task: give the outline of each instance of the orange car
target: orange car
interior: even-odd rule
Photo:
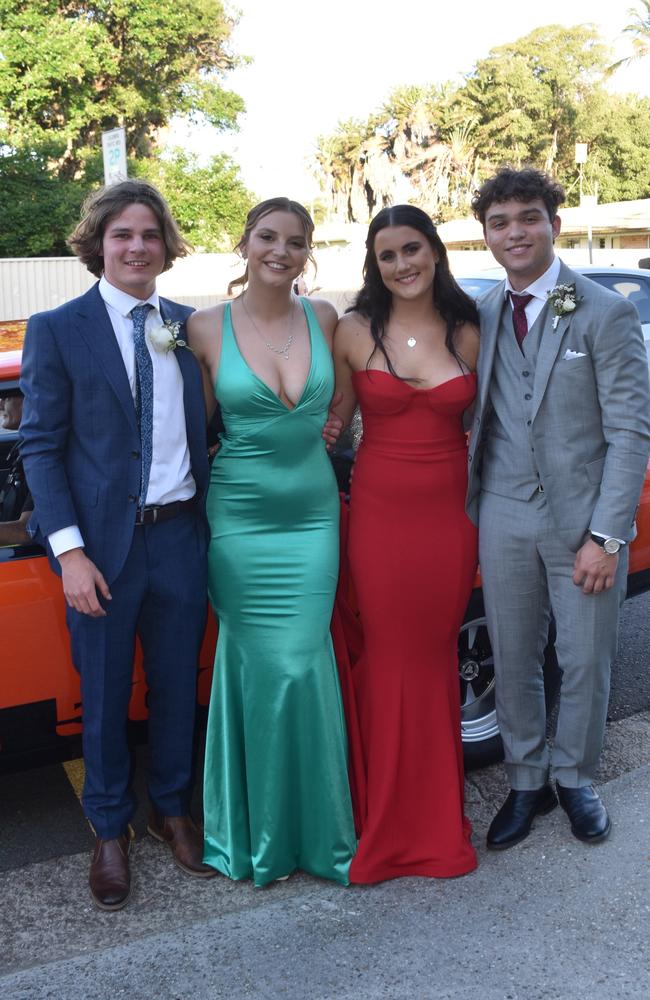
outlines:
[[[71,663],[61,583],[50,569],[42,549],[32,544],[0,548],[0,629],[3,663],[0,675],[0,770],[43,760],[43,756],[78,754],[82,719],[79,679]],[[461,687],[463,744],[467,763],[481,766],[501,756],[500,738],[496,720],[493,659],[486,627],[479,578],[476,584],[459,637],[459,674]],[[628,596],[650,588],[650,473],[646,478],[638,514],[638,535],[631,548]],[[200,659],[198,697],[200,705],[208,704],[216,633],[215,622],[210,613]],[[132,695],[128,714],[135,725],[147,719],[146,690],[139,649],[135,657]],[[0,354],[0,393],[17,388],[20,371],[20,350]],[[0,432],[0,487],[3,481],[7,454],[18,438],[15,432]],[[343,445],[333,460],[341,485],[351,458]],[[551,642],[546,655],[551,689],[556,685],[556,666]]]

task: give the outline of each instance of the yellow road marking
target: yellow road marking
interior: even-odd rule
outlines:
[[[85,771],[83,758],[64,762],[63,766],[70,784],[77,798],[81,801],[81,797],[85,776]]]
[[[85,769],[83,759],[79,759],[63,762],[63,767],[69,782],[78,800],[81,801],[81,799],[85,777]],[[129,838],[135,839],[135,832],[129,822],[128,827]],[[86,819],[94,835],[96,835],[96,831],[87,816]]]

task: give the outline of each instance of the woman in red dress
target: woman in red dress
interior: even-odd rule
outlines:
[[[457,638],[477,567],[477,532],[465,513],[467,447],[462,420],[475,395],[478,321],[475,305],[451,277],[446,251],[429,216],[415,207],[402,205],[381,210],[369,226],[363,285],[352,308],[340,321],[333,341],[338,389],[344,396],[337,413],[348,423],[358,401],[361,407],[363,435],[356,462],[351,493],[349,559],[364,635],[364,650],[353,672],[366,780],[357,804],[361,822],[359,846],[350,870],[351,883],[373,883],[401,876],[453,877],[476,868],[470,826],[463,813],[464,778],[460,726],[460,697],[457,667]]]

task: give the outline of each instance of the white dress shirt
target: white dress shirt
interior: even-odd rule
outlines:
[[[560,258],[554,257],[552,264],[541,276],[524,289],[520,291],[515,290],[506,276],[504,294],[513,309],[510,292],[519,295],[529,294],[534,296],[526,306],[525,311],[529,331],[544,307],[549,293],[558,283],[561,264]]]
[[[191,498],[197,490],[191,471],[183,401],[183,381],[181,371],[173,351],[155,351],[148,337],[146,342],[152,360],[154,379],[152,461],[146,500],[147,505],[160,505]],[[148,303],[152,305],[146,320],[145,331],[149,332],[162,324],[158,293],[154,291],[148,300],[139,300],[115,287],[102,277],[99,283],[99,291],[107,310],[124,363],[134,400],[136,391],[135,357],[131,311],[137,305]],[[79,528],[75,525],[58,530],[47,537],[55,556],[84,544]]]

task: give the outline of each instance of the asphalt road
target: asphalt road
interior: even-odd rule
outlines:
[[[650,710],[650,592],[636,596],[625,602],[622,611],[619,633],[619,650],[612,672],[608,720],[620,720],[642,711]]]
[[[92,907],[87,888],[87,851],[0,873],[0,994],[12,1000],[120,1000],[405,1000],[647,1000],[650,977],[649,925],[650,869],[646,831],[650,807],[650,712],[609,724],[598,785],[613,819],[612,835],[603,845],[587,845],[575,840],[561,808],[538,820],[529,838],[509,852],[488,852],[485,846],[486,829],[507,788],[500,765],[473,772],[466,781],[466,807],[479,859],[478,871],[457,879],[402,878],[378,885],[343,888],[299,873],[262,891],[224,878],[190,880],[171,863],[168,850],[150,837],[139,837],[132,852],[133,896],[125,910],[106,914]]]

